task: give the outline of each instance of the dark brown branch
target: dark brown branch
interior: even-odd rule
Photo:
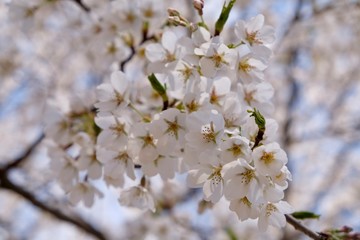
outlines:
[[[77,3],[78,6],[86,12],[88,13],[92,10],[81,1],[83,0],[72,0],[76,3]]]
[[[40,209],[50,214],[54,217],[65,222],[71,223],[73,225],[77,226],[77,227],[101,240],[106,240],[106,238],[103,234],[88,223],[84,221],[78,217],[74,218],[68,216],[56,209],[51,207],[36,199],[32,194],[21,187],[12,182],[8,177],[7,173],[2,173],[0,177],[0,187],[6,189],[15,193],[21,196]]]
[[[130,48],[130,52],[129,56],[123,61],[119,63],[121,72],[122,71],[125,71],[125,65],[132,60],[136,53],[136,50],[134,46],[131,46]],[[146,42],[149,41],[154,40],[156,39],[155,35],[149,36],[148,37],[146,32],[138,46],[140,46]]]
[[[297,230],[303,233],[309,237],[315,240],[326,240],[326,238],[315,232],[310,229],[304,225],[299,221],[292,216],[285,213],[286,221],[291,225]]]
[[[123,71],[125,70],[125,66],[134,56],[136,52],[135,53],[135,49],[132,45],[132,47],[130,47],[130,51],[131,51],[130,55],[123,61],[120,64],[120,70]]]
[[[32,154],[32,153],[41,142],[44,138],[44,134],[42,133],[35,141],[32,145],[28,147],[28,149],[20,156],[19,157],[3,167],[1,167],[0,172],[6,172],[12,169],[13,168],[17,167]]]

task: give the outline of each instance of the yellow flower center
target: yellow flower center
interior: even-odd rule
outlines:
[[[207,143],[211,142],[216,143],[216,136],[219,134],[214,132],[214,126],[213,122],[209,122],[211,123],[202,127],[202,132],[203,138]]]
[[[271,216],[272,213],[276,211],[278,211],[277,207],[274,205],[270,203],[270,205],[269,203],[266,207],[266,215],[267,217]]]
[[[270,164],[275,160],[274,153],[270,152],[271,153],[263,152],[263,154],[261,158],[260,159],[262,162],[263,160],[265,164],[268,165]]]
[[[251,44],[249,45],[258,44],[262,44],[263,42],[259,39],[257,37],[258,31],[252,32],[250,32],[250,33],[246,31],[246,40]]]
[[[244,184],[249,184],[254,177],[255,177],[255,173],[254,171],[249,169],[250,170],[247,170],[244,172],[240,174],[241,178],[241,183]]]

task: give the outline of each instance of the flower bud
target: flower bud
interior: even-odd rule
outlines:
[[[170,16],[168,17],[168,21],[171,25],[172,24],[176,26],[180,26],[178,25],[186,27],[188,25],[187,22],[183,21],[179,16]]]
[[[180,17],[180,13],[176,10],[172,8],[168,8],[168,12],[169,16],[175,16]]]
[[[203,10],[202,12],[204,5],[204,0],[194,0],[193,2],[194,8],[198,11],[199,15],[203,15]]]

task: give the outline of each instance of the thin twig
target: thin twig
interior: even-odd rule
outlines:
[[[129,55],[124,61],[120,62],[119,66],[121,71],[125,71],[125,65],[132,60],[136,53],[136,50],[134,46],[131,46],[130,49],[130,53]],[[149,41],[154,40],[156,39],[155,35],[150,36],[146,36],[146,34],[141,41],[138,46],[140,46],[146,42]]]
[[[315,240],[325,240],[326,238],[315,232],[310,229],[304,225],[299,221],[294,218],[293,216],[286,214],[285,213],[286,221],[291,225],[297,230],[303,233],[309,237]]]
[[[120,69],[121,71],[125,71],[125,66],[134,56],[136,52],[134,47],[132,45],[130,48],[130,52],[131,51],[129,56],[123,61],[120,64]]]

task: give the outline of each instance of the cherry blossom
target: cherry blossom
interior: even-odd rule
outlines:
[[[266,176],[266,175],[273,176],[277,176],[282,168],[287,162],[287,157],[285,152],[280,148],[279,144],[275,143],[271,143],[269,144],[263,145],[256,148],[254,150],[252,155],[254,160],[255,166],[258,172]]]
[[[257,219],[260,230],[266,230],[268,226],[283,227],[285,222],[284,214],[291,212],[288,204],[281,200],[292,176],[286,166],[287,156],[276,141],[278,125],[272,117],[274,88],[266,80],[264,72],[268,66],[272,52],[269,46],[275,39],[274,29],[264,24],[264,15],[259,15],[247,21],[237,21],[234,28],[235,38],[228,38],[217,29],[214,35],[203,19],[204,1],[193,1],[201,22],[192,22],[175,9],[169,9],[169,19],[164,16],[164,3],[152,0],[128,2],[120,0],[109,3],[89,3],[91,10],[91,21],[81,27],[85,33],[83,51],[93,57],[97,67],[108,75],[96,88],[97,102],[73,100],[67,110],[61,111],[50,105],[48,111],[49,117],[46,124],[46,136],[53,140],[48,152],[53,164],[58,170],[58,177],[63,189],[69,194],[69,200],[73,205],[83,201],[86,207],[93,205],[96,196],[102,197],[102,193],[92,185],[92,180],[105,182],[108,187],[120,188],[119,204],[153,211],[168,207],[153,193],[159,180],[166,184],[179,178],[178,172],[185,175],[188,188],[202,188],[203,200],[215,204],[221,201],[227,202],[230,210],[238,216],[239,220]],[[39,7],[23,3],[19,8],[18,18],[23,18],[23,8],[37,12]],[[140,185],[133,185],[141,175]],[[46,8],[58,6],[50,4]]]
[[[260,14],[255,17],[251,18],[248,22],[242,21],[242,20],[236,23],[235,28],[235,33],[239,39],[245,42],[251,46],[256,45],[267,44],[272,43],[275,39],[275,33],[274,29],[270,26],[264,25],[264,16]]]
[[[286,224],[285,214],[290,213],[292,212],[292,208],[288,203],[284,201],[281,201],[277,203],[272,203],[264,204],[261,208],[261,210],[258,222],[258,226],[260,231],[266,231],[269,225],[271,225],[278,228],[284,227]]]
[[[155,213],[155,205],[154,200],[152,196],[147,189],[141,186],[135,186],[128,189],[123,190],[121,193],[119,200],[120,204],[125,206],[134,207],[145,210],[150,210]]]
[[[103,194],[96,188],[90,184],[86,182],[82,182],[77,184],[70,190],[69,199],[72,204],[76,204],[82,201],[86,207],[89,207],[93,205],[95,198],[95,196],[102,197],[103,197]]]

